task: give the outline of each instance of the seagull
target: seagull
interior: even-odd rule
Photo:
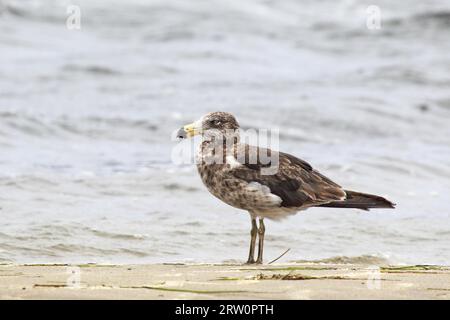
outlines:
[[[379,208],[394,208],[395,204],[380,196],[352,191],[345,189],[317,171],[307,162],[289,154],[240,142],[239,123],[232,114],[224,112],[212,112],[205,115],[193,123],[184,126],[176,132],[179,139],[190,138],[200,134],[202,138],[196,157],[196,165],[202,181],[211,194],[226,203],[236,208],[248,211],[251,219],[250,246],[247,264],[262,264],[265,229],[264,219],[279,220],[303,210],[313,207],[344,208],[354,208],[364,210]],[[254,257],[257,237],[258,237],[258,251],[256,261]],[[272,166],[276,170],[269,170]]]

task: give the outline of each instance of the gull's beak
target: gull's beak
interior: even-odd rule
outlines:
[[[199,124],[196,122],[186,125],[178,130],[177,135],[177,137],[182,139],[186,138],[190,138],[201,133],[201,129],[199,129]]]

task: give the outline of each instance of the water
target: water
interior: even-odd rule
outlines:
[[[119,263],[244,261],[247,255],[250,225],[248,214],[225,205],[208,194],[193,166],[177,166],[171,162],[171,131],[209,111],[222,110],[234,113],[244,128],[281,128],[280,149],[302,158],[346,188],[384,195],[398,204],[397,210],[364,211],[315,208],[280,222],[266,222],[266,259],[274,258],[291,247],[284,260],[332,259],[336,257],[379,257],[393,263],[450,264],[450,219],[449,215],[450,173],[450,8],[448,1],[404,1],[397,3],[378,1],[382,15],[382,29],[377,31],[366,29],[366,5],[355,1],[240,1],[108,1],[77,1],[81,9],[81,30],[68,31],[65,24],[68,1],[2,1],[0,12],[0,262],[82,262]]]

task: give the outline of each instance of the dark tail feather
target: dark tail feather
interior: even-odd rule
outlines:
[[[367,210],[375,208],[395,208],[395,204],[384,198],[379,196],[351,191],[345,190],[347,197],[345,200],[340,201],[336,201],[321,205],[318,206],[322,207],[345,208],[354,208],[358,209]]]

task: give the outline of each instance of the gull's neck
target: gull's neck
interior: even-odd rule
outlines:
[[[232,135],[225,135],[220,139],[216,140],[210,139],[204,137],[198,149],[197,156],[197,163],[210,164],[222,164],[226,163],[226,157],[231,156],[236,157],[237,153],[240,143],[240,138],[239,133],[235,133]]]

